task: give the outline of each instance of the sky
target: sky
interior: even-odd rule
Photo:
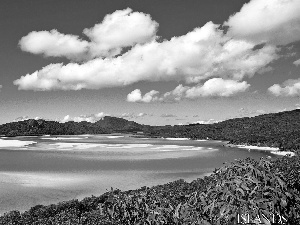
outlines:
[[[62,122],[71,121],[84,121],[95,122],[107,115],[119,117],[145,124],[156,125],[173,125],[195,123],[212,123],[232,118],[258,115],[300,108],[300,0],[294,0],[130,0],[63,0],[1,0],[0,5],[0,97],[0,124],[31,118],[40,118]]]

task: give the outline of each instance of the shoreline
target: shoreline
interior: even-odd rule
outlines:
[[[249,151],[253,150],[254,151],[263,151],[268,152],[275,155],[282,156],[293,156],[297,155],[293,152],[289,151],[282,151],[278,148],[264,146],[260,146],[240,144],[229,144],[228,141],[215,140],[211,140],[211,141],[220,142],[224,142],[223,146],[231,148],[232,147],[242,149],[246,149]],[[2,139],[8,137],[1,137],[0,140],[0,148],[7,147],[28,147],[28,146],[33,144],[37,144],[38,143],[34,141],[12,140]],[[46,140],[48,139],[58,141],[56,140],[60,140],[65,141],[79,139],[85,139],[88,137],[71,137],[74,136],[79,136],[77,135],[67,135],[68,137],[65,137],[66,135],[52,135],[55,136],[49,135],[44,135],[40,138]],[[168,138],[160,137],[160,139],[168,140],[173,141],[188,141],[205,142],[209,140],[205,139],[201,139],[179,138]],[[125,136],[119,136],[123,134],[122,133],[118,133],[118,135],[113,135],[117,133],[114,133],[109,135],[105,135],[106,137],[110,139],[114,139],[122,137],[126,137]],[[72,145],[72,146],[69,147],[74,147],[73,145],[78,145],[85,144],[87,143],[58,143],[61,145]],[[137,138],[143,139],[155,139],[157,138],[150,137],[146,137],[141,135]],[[130,136],[128,137],[136,138],[135,136]],[[88,146],[91,147],[96,147],[94,146]],[[31,137],[33,136],[29,136],[27,137]],[[51,144],[54,145],[56,144]]]
[[[228,147],[233,147],[243,149],[248,149],[248,151],[254,150],[255,151],[261,151],[270,152],[272,154],[282,156],[293,156],[297,155],[293,152],[289,151],[282,151],[278,148],[264,146],[246,145],[227,144],[226,144],[223,146]]]

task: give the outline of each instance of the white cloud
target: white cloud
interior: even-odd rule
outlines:
[[[297,60],[292,63],[297,66],[299,66],[300,64],[300,59]]]
[[[141,89],[135,89],[135,90],[128,94],[127,97],[127,101],[130,102],[141,102],[148,103],[152,101],[156,101],[157,99],[156,95],[160,92],[153,90],[147,93],[143,96],[140,90]]]
[[[135,114],[133,113],[123,113],[119,116],[117,117],[124,118],[134,118],[135,116]]]
[[[69,115],[67,115],[59,122],[64,123],[70,121],[71,121],[71,119]]]
[[[19,90],[34,90],[38,91],[53,90],[65,90],[96,89],[128,85],[141,81],[183,81],[187,83],[198,83],[213,77],[220,77],[226,79],[242,80],[245,76],[251,77],[257,72],[274,60],[278,58],[276,46],[266,45],[259,49],[252,50],[255,44],[242,40],[236,40],[224,34],[223,31],[218,29],[218,25],[209,22],[201,28],[197,28],[183,36],[170,38],[172,39],[158,42],[149,36],[152,41],[143,44],[138,43],[125,53],[116,57],[104,58],[96,58],[81,64],[76,63],[62,64],[51,64],[31,74],[27,74],[14,82],[18,87]],[[129,34],[125,33],[122,37],[126,39]]]
[[[151,114],[149,114],[142,112],[137,114],[133,113],[122,113],[122,114],[118,116],[118,115],[115,117],[126,118],[132,118],[130,119],[135,118],[141,118],[147,116],[154,116]]]
[[[251,0],[250,2],[245,4],[239,12],[230,17],[228,21],[224,23],[230,27],[228,34],[236,38],[252,41],[255,43],[263,43],[261,42],[271,43],[277,45],[285,45],[300,40],[300,0]]]
[[[144,117],[149,115],[146,113],[140,113],[136,115],[138,116],[136,117]]]
[[[220,120],[211,119],[207,120],[202,120],[190,123],[191,124],[212,124],[217,123],[222,121]]]
[[[141,93],[140,89],[135,89],[135,90],[128,94],[127,97],[127,101],[130,102],[136,102],[141,101],[142,97],[142,93]]]
[[[86,115],[82,115],[78,117],[74,117],[73,120],[76,122],[80,122],[85,121],[93,123],[97,122],[97,121],[102,119],[104,117],[108,115],[109,114],[106,114],[102,112],[101,112],[97,114]]]
[[[246,81],[240,82],[233,80],[224,80],[221,78],[212,78],[204,83],[202,86],[196,86],[191,88],[186,91],[186,97],[189,98],[205,97],[209,96],[213,96],[228,97],[238,93],[246,91],[249,87],[250,86]]]
[[[118,10],[113,13],[106,16],[102,22],[89,29],[84,29],[84,33],[92,40],[91,44],[90,49],[92,57],[99,56],[112,56],[116,55],[120,53],[123,47],[132,46],[136,44],[143,44],[155,39],[158,26],[158,23],[157,23],[151,19],[150,15],[139,12],[132,12],[132,9],[128,8],[124,10]]]
[[[296,109],[300,109],[300,104],[295,104]]]
[[[147,93],[143,96],[141,92],[138,88],[127,95],[127,101],[132,102],[142,102],[146,103],[155,102],[174,102],[179,101],[182,99],[191,99],[203,97],[229,97],[241,92],[245,92],[250,86],[245,80],[241,82],[233,80],[225,80],[221,78],[213,78],[206,81],[203,85],[199,84],[191,87],[187,86],[183,86],[182,84],[178,85],[173,91],[167,92],[161,96],[158,96],[159,92],[154,90]]]
[[[100,113],[88,115],[82,115],[75,117],[73,117],[73,118],[68,115],[67,115],[59,122],[64,123],[70,121],[79,122],[86,121],[92,123],[94,123],[106,116],[110,115],[103,112],[100,112]]]
[[[268,91],[272,93],[273,95],[278,96],[300,96],[300,79],[290,79],[286,81],[281,85],[277,84],[275,84],[267,89],[269,90]]]
[[[181,84],[177,86],[174,90],[170,92],[166,92],[163,96],[163,97],[158,100],[162,101],[169,102],[175,101],[178,101],[182,99],[184,97],[185,93],[189,88],[189,87],[184,86]]]
[[[22,117],[17,117],[17,118],[13,120],[13,122],[24,121],[29,119],[29,117],[27,116],[20,116]]]
[[[57,30],[52,30],[50,31],[34,31],[30,32],[27,36],[22,37],[19,43],[22,50],[28,52],[35,54],[42,54],[47,57],[51,56],[52,57],[60,57],[64,56],[72,60],[81,60],[85,58],[87,53],[89,44],[87,41],[81,40],[78,36],[72,35],[67,35],[59,33]]]
[[[150,16],[146,14],[138,12],[133,12],[129,8],[122,10],[118,10],[113,13],[106,16],[102,22],[89,29],[84,29],[83,33],[91,40],[90,42],[80,39],[78,36],[60,33],[56,30],[46,31],[32,31],[18,42],[22,50],[35,54],[43,54],[44,56],[61,57],[65,57],[71,60],[79,61],[86,60],[89,58],[113,56],[119,54],[124,47],[132,46],[136,44],[142,44],[155,39],[158,26],[156,22],[152,20]]]
[[[12,121],[14,122],[23,121],[31,119],[38,120],[42,119],[43,120],[49,121],[49,119],[46,119],[42,117],[39,117],[37,116],[33,118],[32,116],[31,118],[27,116],[19,116],[21,117],[18,117]]]

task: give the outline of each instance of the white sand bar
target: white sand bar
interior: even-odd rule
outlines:
[[[125,136],[104,136],[104,137],[112,139],[117,138],[121,138]]]
[[[271,151],[272,154],[284,156],[288,155],[293,156],[295,156],[295,153],[294,152],[284,151]]]
[[[254,146],[248,145],[250,146],[246,145],[236,145],[236,147],[241,148],[257,150],[270,151],[278,151],[279,149],[280,148],[268,147]]]
[[[177,141],[184,140],[191,140],[188,138],[164,138],[167,140],[179,140]]]
[[[283,156],[288,155],[294,156],[295,154],[295,153],[287,151],[280,151],[280,149],[279,148],[269,147],[254,146],[242,145],[235,145],[236,147],[250,150],[255,150],[270,151],[270,153]]]
[[[52,137],[54,138],[50,137],[44,137],[40,139],[53,140],[74,140],[83,139],[85,138],[75,137]]]
[[[8,147],[22,147],[27,146],[31,144],[38,143],[33,141],[28,141],[12,140],[6,140],[0,139],[0,146],[1,148]]]

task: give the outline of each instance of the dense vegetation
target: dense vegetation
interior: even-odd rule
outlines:
[[[213,124],[194,124],[186,126],[160,127],[153,127],[149,132],[150,136],[167,137],[184,137],[194,139],[204,139],[225,140],[232,144],[239,144],[263,146],[278,147],[283,150],[287,150],[296,151],[300,149],[300,109],[282,112],[279,113],[267,114],[254,117],[248,117],[232,119]]]
[[[31,119],[23,121],[14,122],[0,125],[0,135],[11,136],[18,136],[41,135],[67,135],[90,134],[102,134],[116,132],[130,132],[142,130],[144,126],[132,121],[128,121],[124,119],[106,116],[102,120],[92,123],[84,121],[80,122],[75,122],[71,121],[64,123],[60,123],[56,121],[46,121],[41,119],[37,120]]]
[[[295,151],[300,149],[300,109],[296,110],[277,113],[261,115],[260,116],[239,118],[227,120],[216,124],[194,124],[183,126],[155,126],[143,125],[130,121],[124,119],[107,116],[95,123],[83,122],[71,122],[61,123],[53,121],[37,120],[29,120],[10,123],[0,125],[0,135],[10,136],[29,135],[44,135],[42,134],[59,135],[90,134],[96,134],[118,132],[132,132],[143,131],[145,135],[153,137],[184,137],[194,139],[203,139],[226,140],[233,144],[240,144],[264,146],[274,147],[278,147],[283,150]]]
[[[300,184],[300,167],[299,156],[293,157],[285,157],[272,161],[262,159],[258,162],[250,158],[236,161],[216,170],[209,176],[195,180],[190,183],[180,180],[170,183],[149,188],[145,187],[135,190],[123,192],[119,190],[112,190],[98,197],[93,196],[86,198],[81,201],[73,200],[47,206],[38,205],[23,213],[16,211],[9,212],[0,218],[0,224],[119,224],[183,224],[201,224],[205,225],[230,224],[245,224],[249,222],[253,224],[289,224],[293,225],[300,224]],[[251,221],[245,221],[248,214]]]

